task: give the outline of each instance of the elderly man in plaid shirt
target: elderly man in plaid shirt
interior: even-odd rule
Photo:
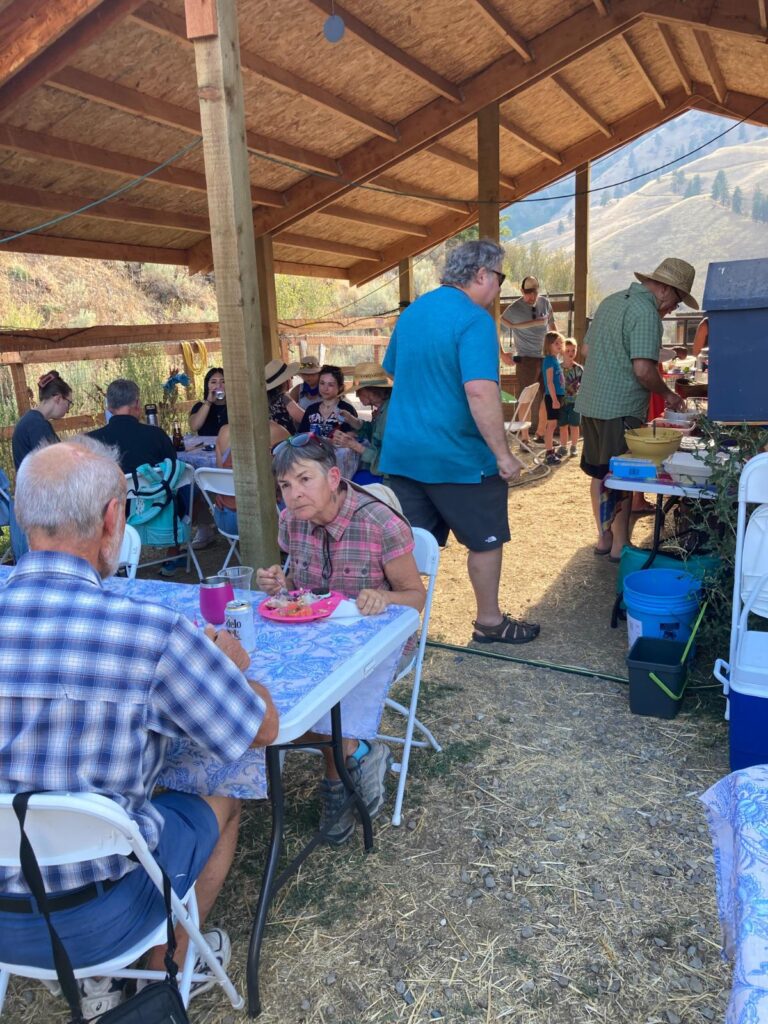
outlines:
[[[26,458],[17,476],[17,514],[31,547],[0,591],[0,787],[4,793],[41,790],[102,793],[121,804],[137,824],[180,895],[196,880],[201,921],[210,910],[227,875],[238,839],[239,801],[171,792],[151,796],[169,742],[186,736],[221,762],[238,758],[251,746],[268,744],[277,733],[277,714],[266,690],[241,674],[249,659],[238,642],[225,632],[205,636],[173,610],[105,590],[101,582],[116,570],[124,528],[125,485],[116,450],[83,438],[37,450]],[[142,869],[121,856],[43,870],[53,910],[52,919],[75,967],[109,958],[132,946],[151,920],[160,922],[165,914],[162,899]],[[45,923],[18,872],[0,867],[0,960],[51,967],[51,947]],[[104,1012],[119,1001],[122,993],[106,979],[83,980],[85,1017]],[[227,935],[217,928],[208,934],[223,963],[230,953]],[[163,948],[151,953],[149,968],[161,969]],[[179,934],[180,956],[185,956],[186,933]]]

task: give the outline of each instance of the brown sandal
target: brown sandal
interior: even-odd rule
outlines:
[[[473,622],[474,629],[473,640],[479,643],[495,643],[522,644],[530,642],[538,637],[540,630],[540,625],[513,619],[505,614],[499,624],[495,626],[480,625],[477,621]]]

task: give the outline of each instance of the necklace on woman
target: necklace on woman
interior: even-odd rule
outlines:
[[[326,418],[335,409],[337,404],[336,399],[330,401],[322,400],[320,404],[321,413],[322,412]]]

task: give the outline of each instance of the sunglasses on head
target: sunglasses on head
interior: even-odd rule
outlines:
[[[315,434],[310,432],[306,432],[291,436],[277,443],[271,450],[273,455],[276,455],[290,447],[295,448],[301,448],[313,443],[317,444],[322,448],[332,450],[326,441]]]

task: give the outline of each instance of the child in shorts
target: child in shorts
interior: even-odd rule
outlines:
[[[558,331],[550,331],[545,335],[544,348],[545,354],[542,365],[542,375],[544,383],[544,399],[547,417],[545,431],[546,465],[558,465],[562,459],[554,450],[554,436],[565,394],[564,378],[558,357],[562,354],[564,339]]]
[[[576,456],[580,432],[580,415],[575,409],[575,400],[579,390],[583,373],[583,366],[575,361],[577,350],[577,344],[574,338],[566,338],[564,345],[562,370],[564,381],[565,394],[561,406],[558,420],[560,443],[558,454],[564,456],[568,454],[570,445],[570,456]]]

